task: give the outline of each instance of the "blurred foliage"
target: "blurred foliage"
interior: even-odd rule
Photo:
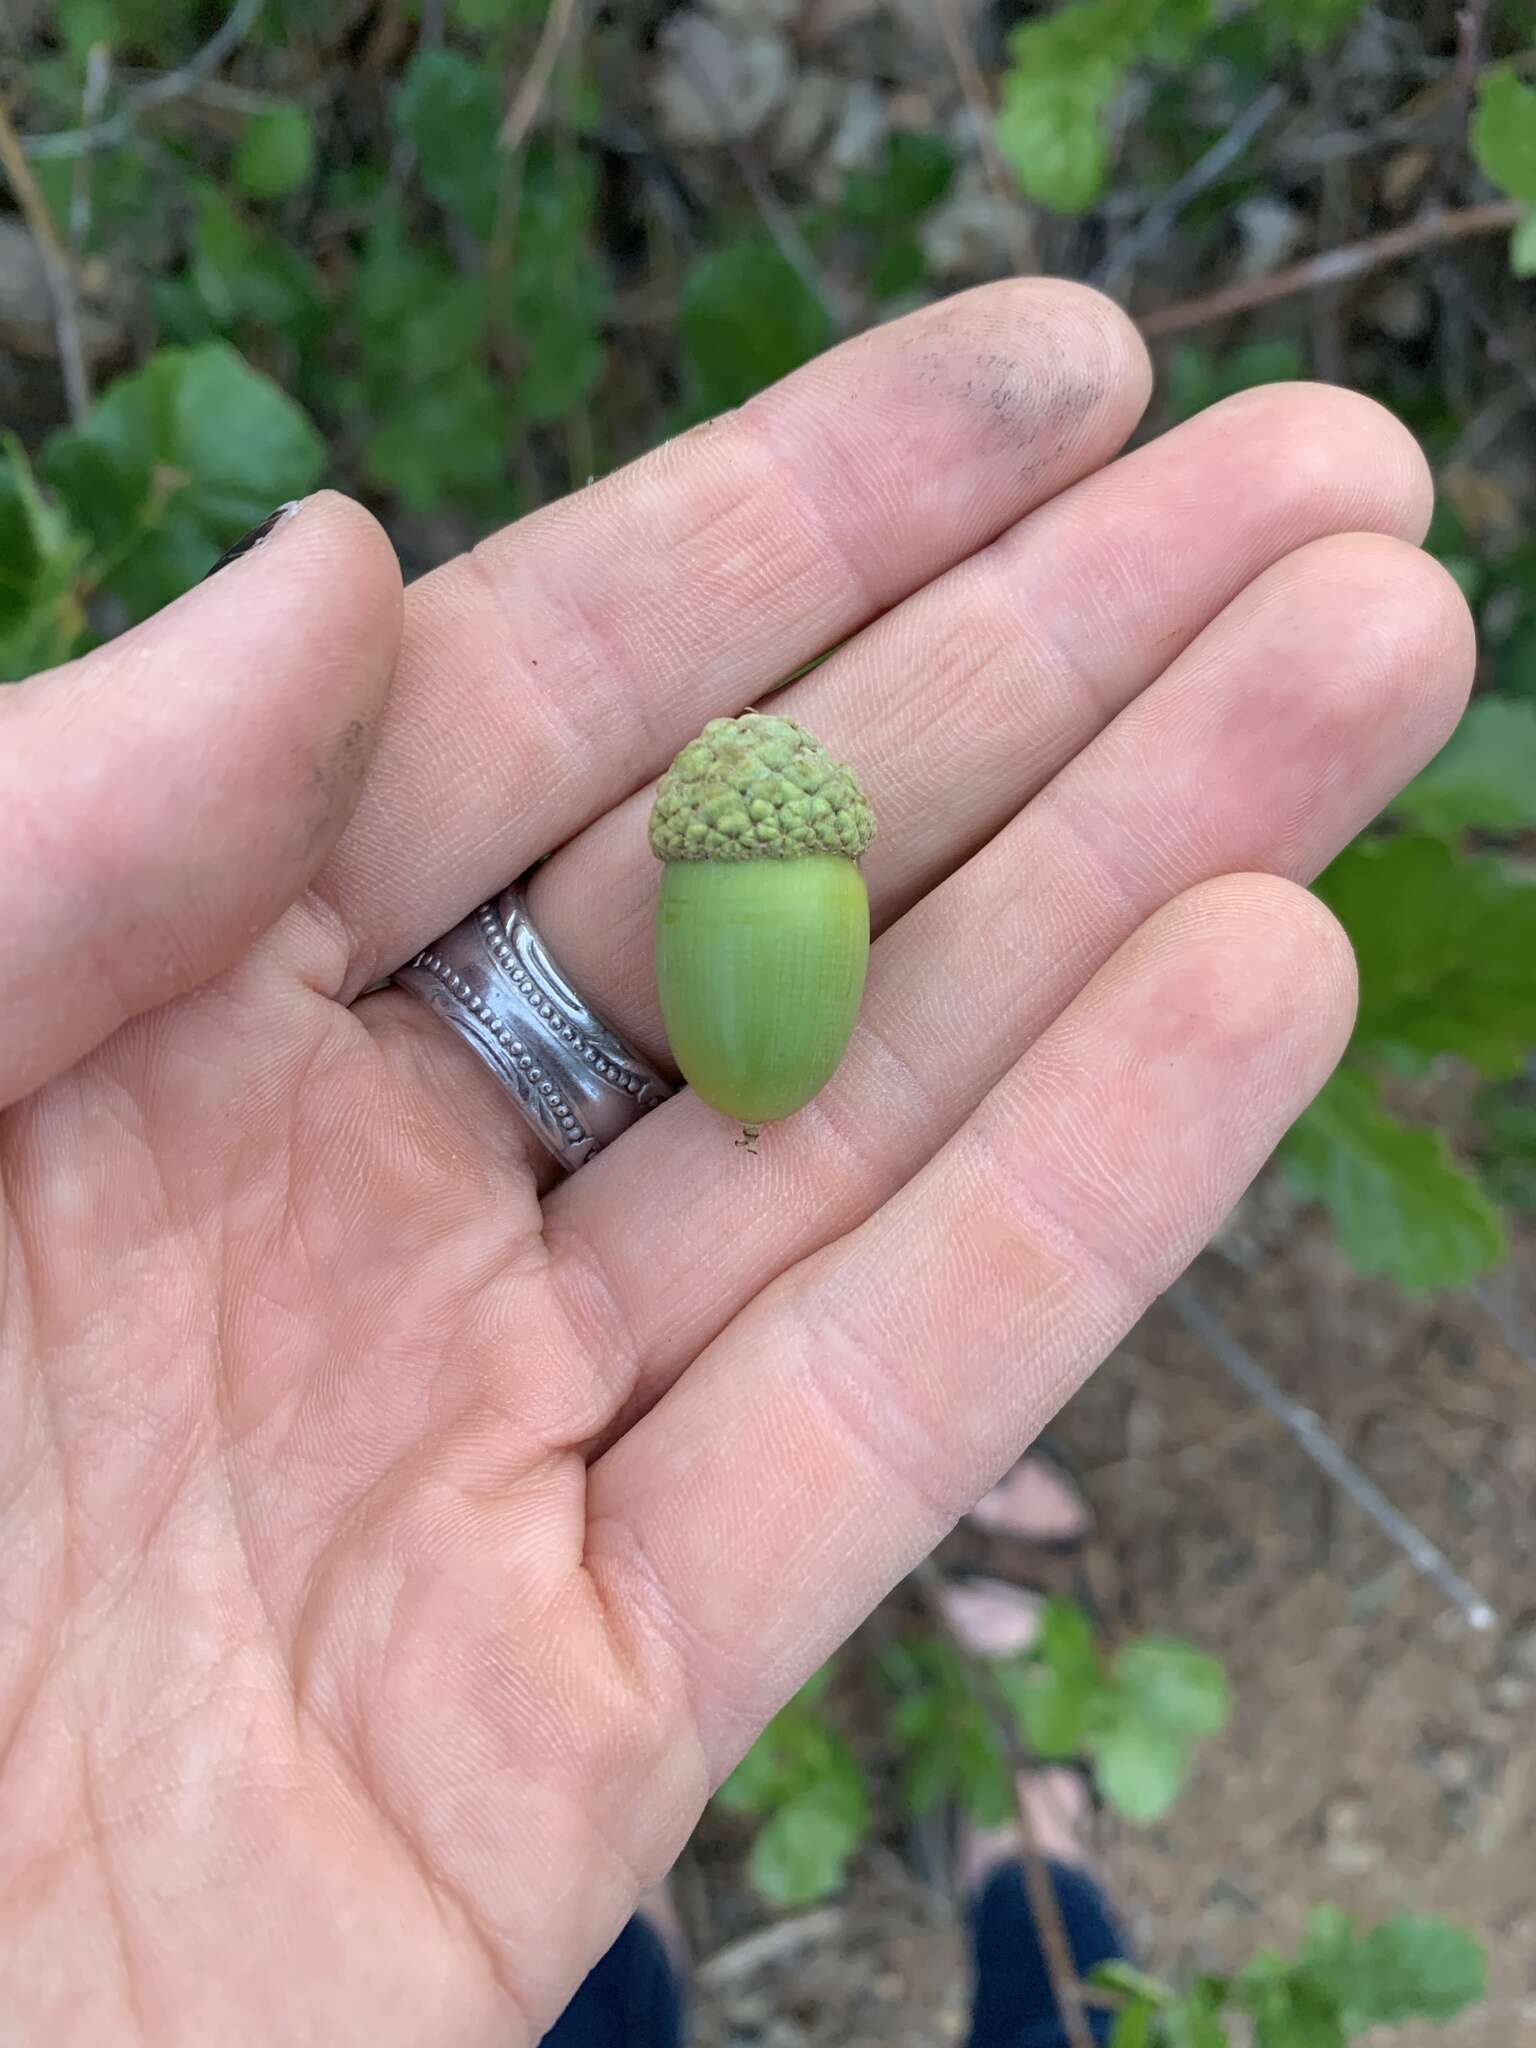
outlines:
[[[1084,212],[1102,197],[1112,169],[1116,145],[1115,118],[1129,74],[1136,68],[1186,73],[1230,37],[1235,24],[1254,30],[1253,49],[1265,59],[1281,59],[1289,50],[1318,51],[1336,37],[1361,10],[1365,0],[1267,0],[1234,10],[1211,0],[1071,0],[1018,26],[1010,39],[1011,62],[1000,83],[1001,108],[995,130],[997,144],[1027,197],[1064,215]]]
[[[398,534],[484,528],[582,483],[655,439],[747,400],[855,326],[935,294],[927,231],[966,170],[954,132],[897,125],[874,159],[772,216],[760,203],[702,204],[684,177],[609,115],[611,27],[569,40],[533,127],[504,147],[509,81],[526,75],[546,20],[547,0],[401,0],[338,67],[319,51],[313,0],[272,0],[249,20],[240,74],[192,118],[137,118],[135,94],[192,60],[220,15],[195,0],[57,0],[20,96],[33,133],[79,124],[93,48],[109,52],[115,82],[108,147],[36,158],[43,198],[87,259],[150,277],[138,355],[77,426],[0,442],[0,681],[60,663],[188,588],[248,525],[327,475],[370,500]],[[1507,1209],[1536,1210],[1536,882],[1536,540],[1492,541],[1442,502],[1429,542],[1478,613],[1485,648],[1481,693],[1443,753],[1317,884],[1355,943],[1363,981],[1359,1025],[1344,1065],[1284,1145],[1282,1164],[1301,1193],[1324,1204],[1349,1257],[1412,1288],[1464,1285],[1504,1256]],[[1017,9],[996,88],[995,146],[1042,229],[1092,269],[1127,217],[1169,198],[1273,80],[1307,97],[1365,11],[1362,0],[1070,0]],[[987,1824],[1012,1810],[1012,1737],[1037,1758],[1081,1762],[1109,1807],[1143,1824],[1164,1814],[1229,1705],[1221,1668],[1189,1645],[1153,1636],[1104,1653],[1081,1609],[1049,1602],[1035,1647],[996,1671],[1000,1697],[946,1641],[898,1641],[879,1663],[884,1742],[914,1814],[951,1800]],[[1237,2014],[1262,2048],[1333,2048],[1369,2024],[1447,2018],[1481,1992],[1482,1961],[1470,1939],[1437,1921],[1396,1920],[1363,1933],[1324,1907],[1295,1956],[1264,1951],[1233,1979],[1199,1978],[1181,1992],[1117,1965],[1115,2047],[1222,2048]],[[751,1876],[766,1899],[790,1907],[835,1892],[873,1825],[867,1767],[834,1725],[824,1671],[775,1720],[716,1795],[720,1808],[752,1819]],[[1530,9],[1476,78],[1464,151],[1442,136],[1435,145],[1526,210],[1508,245],[1515,275],[1536,275],[1536,101]],[[1280,322],[1175,344],[1163,357],[1159,425],[1179,422],[1247,387],[1309,374],[1314,330],[1296,306]],[[1380,356],[1379,393],[1445,462],[1462,447],[1468,402],[1413,341]],[[1221,250],[1234,207],[1255,196],[1290,205],[1299,172],[1269,167],[1260,143],[1177,210],[1179,234],[1193,251]],[[1458,1070],[1480,1077],[1469,1127],[1451,1133],[1404,1111],[1429,1078]]]
[[[897,1640],[878,1660],[889,1702],[884,1739],[902,1760],[902,1793],[917,1817],[948,1801],[982,1827],[997,1827],[1016,1812],[1015,1768],[1021,1757],[1043,1764],[1068,1760],[1089,1769],[1106,1806],[1145,1825],[1165,1815],[1186,1777],[1195,1744],[1221,1730],[1229,1713],[1228,1683],[1220,1663],[1187,1643],[1157,1635],[1131,1640],[1106,1658],[1083,1608],[1055,1598],[1045,1603],[1032,1647],[982,1670],[945,1638],[922,1636]],[[1360,1932],[1338,1908],[1320,1905],[1295,1956],[1264,1948],[1233,1977],[1201,1975],[1179,1990],[1122,1961],[1105,1965],[1093,1981],[1118,1999],[1110,2040],[1121,2048],[1232,2048],[1229,2018],[1250,2025],[1257,2048],[1339,2048],[1371,2027],[1447,2021],[1484,1994],[1484,1961],[1480,1945],[1460,1928],[1434,1917],[1406,1915]],[[838,1893],[870,1831],[873,1810],[864,1766],[833,1722],[830,1695],[835,1665],[828,1665],[775,1718],[715,1795],[722,1811],[754,1820],[749,1872],[764,1900],[779,1908],[802,1907]]]
[[[983,1687],[978,1669],[945,1639],[926,1636],[896,1642],[880,1659],[888,1739],[901,1761],[901,1783],[908,1810],[919,1816],[950,1799],[984,1826],[997,1826],[1015,1811],[1013,1769],[1000,1716],[1011,1715],[1017,1740],[1040,1761],[1073,1761],[1091,1770],[1105,1804],[1129,1820],[1146,1825],[1165,1815],[1186,1778],[1195,1745],[1224,1726],[1229,1710],[1228,1686],[1220,1663],[1186,1643],[1157,1635],[1129,1641],[1106,1660],[1086,1612],[1069,1601],[1046,1601],[1036,1640],[1027,1651],[989,1667],[993,1689]],[[783,1906],[809,1903],[839,1890],[850,1858],[868,1834],[872,1810],[863,1767],[824,1714],[830,1665],[782,1710],[715,1795],[722,1810],[759,1819],[749,1862],[753,1879],[767,1901]]]
[[[335,73],[309,0],[271,0],[250,15],[236,73],[195,115],[135,99],[194,58],[220,15],[196,0],[59,0],[23,83],[24,120],[33,133],[78,125],[93,47],[110,54],[109,148],[37,157],[44,199],[90,261],[124,262],[148,275],[146,347],[79,424],[0,451],[0,680],[65,659],[149,613],[196,579],[245,526],[326,474],[371,500],[399,534],[484,529],[611,467],[647,441],[744,402],[858,323],[933,294],[926,229],[957,179],[955,134],[897,125],[870,159],[776,216],[751,200],[707,210],[633,171],[645,154],[609,115],[614,78],[633,57],[633,33],[603,16],[563,48],[533,124],[504,145],[510,82],[526,74],[545,24],[547,0],[402,1]],[[1326,1205],[1354,1261],[1417,1288],[1463,1284],[1503,1255],[1504,1209],[1536,1180],[1526,1096],[1536,1035],[1529,836],[1536,831],[1536,541],[1493,545],[1444,502],[1430,544],[1462,586],[1484,627],[1484,687],[1461,731],[1376,830],[1344,854],[1318,885],[1355,940],[1362,971],[1361,1024],[1343,1072],[1285,1145],[1295,1185]],[[1068,0],[1014,20],[997,86],[996,145],[1029,202],[1071,221],[1109,204],[1129,152],[1142,206],[1175,189],[1248,101],[1280,77],[1309,93],[1368,13],[1359,0]],[[1515,270],[1536,268],[1536,21],[1507,9],[1468,100],[1464,175],[1529,207],[1509,246]],[[1173,424],[1249,386],[1308,374],[1310,334],[1302,317],[1218,344],[1179,341],[1164,359],[1159,422]],[[1454,456],[1467,423],[1432,368],[1414,374],[1400,351],[1381,392],[1438,456]],[[1182,211],[1191,242],[1217,241],[1233,204],[1267,190],[1262,140]],[[1461,1066],[1488,1080],[1470,1123],[1446,1133],[1405,1115],[1429,1077]]]
[[[1293,1957],[1272,1949],[1260,1950],[1234,1978],[1203,1974],[1181,1993],[1125,1963],[1109,1963],[1094,1973],[1094,1982],[1122,1996],[1108,2048],[1231,2048],[1228,2016],[1243,2015],[1256,2048],[1339,2048],[1371,2029],[1421,2021],[1443,2025],[1483,1996],[1486,1966],[1479,1945],[1464,1931],[1438,1917],[1403,1915],[1361,1932],[1339,1908],[1320,1905],[1310,1915],[1307,1935]]]

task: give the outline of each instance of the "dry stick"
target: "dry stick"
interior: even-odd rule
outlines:
[[[69,227],[72,251],[79,256],[89,239],[94,195],[91,156],[83,151],[76,159],[73,170]],[[88,50],[82,106],[83,123],[88,127],[100,120],[110,86],[112,71],[110,47],[103,42],[93,42]]]
[[[532,58],[506,114],[499,135],[500,147],[510,154],[519,148],[534,124],[568,36],[571,32],[579,10],[579,0],[553,0]]]
[[[1286,89],[1272,84],[1259,94],[1228,128],[1146,213],[1092,280],[1101,289],[1109,290],[1167,235],[1186,205],[1226,173],[1286,102]]]
[[[1015,1786],[1024,1883],[1068,2048],[1095,2048],[1086,2014],[1084,1997],[1056,1890],[1019,1780],[1039,1765],[1020,1739],[1013,1711],[988,1661],[974,1653],[957,1632],[945,1607],[943,1575],[929,1557],[909,1574],[936,1626],[959,1655],[986,1695]]]
[[[733,113],[706,67],[685,47],[679,52],[690,83],[705,105],[771,239],[822,308],[835,331],[846,335],[853,325],[852,309],[842,294],[823,273],[812,250],[791,213],[780,200],[754,158],[733,131]]]
[[[46,203],[27,162],[5,101],[0,100],[0,162],[14,191],[42,261],[49,292],[69,414],[76,426],[82,422],[90,409],[91,392],[79,325],[78,298],[73,270]]]
[[[43,159],[114,147],[131,136],[137,116],[144,108],[171,101],[188,93],[229,57],[256,25],[267,0],[238,0],[218,30],[184,65],[157,78],[135,91],[121,112],[98,125],[27,137],[22,145],[28,157]]]
[[[1523,386],[1529,402],[1536,403],[1536,358],[1504,329],[1463,279],[1457,276],[1449,262],[1433,261],[1430,270],[1444,298],[1452,298],[1486,342],[1489,358],[1510,368]]]
[[[1525,210],[1514,201],[1493,201],[1453,211],[1437,212],[1382,235],[1324,252],[1288,268],[1139,316],[1137,323],[1145,336],[1156,338],[1198,327],[1304,292],[1325,288],[1372,272],[1413,255],[1457,241],[1514,227]]]
[[[993,134],[994,110],[975,53],[955,10],[954,0],[933,0],[939,26],[974,124],[988,180],[1005,216],[1014,268],[1023,274],[1036,268],[1035,254],[1027,227],[1020,194],[997,147]]]
[[[1431,1580],[1474,1629],[1487,1630],[1497,1622],[1496,1612],[1454,1568],[1447,1557],[1419,1528],[1398,1511],[1328,1434],[1315,1414],[1290,1398],[1226,1329],[1198,1292],[1186,1280],[1170,1288],[1163,1298],[1188,1329],[1257,1403],[1286,1427],[1301,1448],[1407,1557],[1417,1572]]]

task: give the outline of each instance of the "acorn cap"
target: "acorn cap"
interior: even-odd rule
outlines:
[[[834,760],[820,740],[787,718],[750,712],[737,718],[713,720],[680,752],[660,782],[649,825],[651,850],[663,861],[786,859],[831,852],[856,860],[872,842],[874,817],[852,769]]]

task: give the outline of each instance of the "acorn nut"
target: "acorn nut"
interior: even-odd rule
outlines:
[[[656,921],[656,968],[662,1011],[674,1060],[701,1099],[743,1125],[743,1140],[751,1150],[763,1124],[788,1116],[812,1100],[836,1070],[850,1038],[864,985],[869,949],[869,896],[857,862],[874,836],[873,816],[855,775],[807,731],[786,718],[752,712],[714,721],[680,752],[660,782],[649,825],[651,850],[665,863]]]

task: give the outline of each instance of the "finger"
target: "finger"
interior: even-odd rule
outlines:
[[[1112,960],[927,1168],[860,1229],[799,1266],[743,1314],[657,1407],[591,1469],[585,1565],[642,1670],[678,1673],[712,1769],[722,1771],[768,1714],[1017,1457],[1043,1424],[1207,1239],[1343,1051],[1353,1016],[1353,964],[1345,937],[1313,897],[1268,877],[1232,877],[1207,884],[1159,912]]]
[[[809,1109],[766,1134],[760,1158],[747,1164],[718,1118],[689,1094],[677,1097],[551,1196],[544,1209],[554,1275],[603,1370],[584,1396],[582,1420],[594,1427],[644,1409],[747,1299],[795,1260],[853,1227],[912,1174],[1147,916],[1195,883],[1244,868],[1309,879],[1443,743],[1469,690],[1474,647],[1464,601],[1438,564],[1403,543],[1362,535],[1318,541],[1265,573],[996,839],[875,944],[861,1020],[839,1074]],[[666,1229],[635,1230],[632,1218],[655,1213],[657,1188],[666,1187]]]
[[[332,846],[353,802],[396,652],[400,613],[399,572],[385,536],[362,509],[328,493],[307,501],[263,543],[149,621],[87,657],[0,695],[0,873],[7,883],[0,925],[0,1102],[11,1102],[67,1067],[126,1020],[202,983],[232,962],[292,902]]]
[[[1418,540],[1428,521],[1432,485],[1417,443],[1375,403],[1329,386],[1277,386],[1234,398],[1081,482],[882,619],[772,703],[859,765],[880,829],[864,864],[878,931],[991,835],[1189,642],[1254,576],[1298,546],[1329,533],[1374,530]],[[666,1056],[652,967],[656,868],[644,855],[649,789],[611,812],[541,867],[531,881],[530,912],[567,974],[654,1058]]]
[[[986,286],[850,341],[734,413],[686,435],[612,477],[518,524],[411,589],[400,669],[368,788],[352,826],[319,883],[319,897],[352,936],[351,993],[395,965],[656,772],[710,714],[738,709],[1114,453],[1139,417],[1149,386],[1144,348],[1125,316],[1094,292],[1052,280]]]

